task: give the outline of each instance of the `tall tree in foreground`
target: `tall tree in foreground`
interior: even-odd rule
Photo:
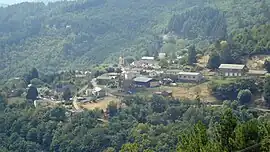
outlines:
[[[265,70],[269,73],[270,73],[270,58],[269,58],[265,60],[264,65]]]
[[[194,63],[196,63],[197,59],[196,58],[196,53],[195,46],[193,45],[189,47],[188,52],[188,64],[191,65]]]
[[[65,89],[62,96],[65,101],[67,101],[72,97],[71,92],[72,91],[68,88],[65,88]]]
[[[264,89],[264,93],[263,98],[264,96],[264,101],[266,102],[267,106],[270,106],[270,76],[268,73],[265,78]]]
[[[242,90],[239,92],[237,97],[240,103],[241,104],[245,104],[250,102],[252,98],[252,94],[250,90],[246,89],[244,90]]]
[[[36,100],[38,96],[38,91],[36,87],[32,85],[31,85],[28,90],[26,97],[26,99],[31,100]]]
[[[207,66],[209,69],[216,69],[220,66],[221,62],[221,61],[220,57],[218,53],[215,52],[211,54],[208,61]]]

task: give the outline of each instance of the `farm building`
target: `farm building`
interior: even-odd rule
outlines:
[[[241,64],[221,64],[219,67],[219,71],[220,75],[228,77],[239,77],[245,75],[246,72],[248,72],[248,68],[245,65]]]
[[[192,81],[199,82],[203,79],[203,75],[201,73],[195,72],[179,72],[178,75],[178,80],[183,81]]]
[[[175,81],[179,80],[178,79],[178,75],[180,71],[181,73],[181,70],[173,69],[172,70],[168,70],[164,71],[164,73],[162,75],[163,78],[169,78]]]
[[[117,77],[118,76],[109,76],[108,74],[104,74],[96,78],[98,84],[101,85],[106,85],[110,83],[110,82],[114,82]]]
[[[259,76],[263,76],[268,72],[264,70],[249,70],[248,73],[249,76],[259,77],[257,76],[261,77]]]
[[[92,91],[92,93],[95,97],[99,98],[107,96],[106,95],[106,91],[103,89],[99,87],[95,87]]]
[[[159,83],[160,82],[152,78],[144,77],[137,77],[133,79],[134,86],[135,85],[141,87],[148,87],[146,88],[152,87],[156,87],[160,85]]]

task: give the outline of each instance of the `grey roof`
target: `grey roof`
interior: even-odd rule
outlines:
[[[140,82],[148,82],[154,79],[146,77],[137,77],[133,79],[135,80],[133,81]]]
[[[172,72],[181,72],[181,70],[175,69],[168,69],[170,70],[168,70],[164,71],[169,73]]]
[[[201,74],[197,72],[180,72],[177,74],[181,75],[185,75],[196,76]]]
[[[100,76],[99,76],[95,79],[104,80],[111,80],[112,78],[113,77],[102,75]]]
[[[259,75],[263,75],[267,73],[267,71],[263,70],[249,70],[248,73],[251,74]]]
[[[236,69],[240,70],[244,68],[246,66],[242,64],[221,64],[219,67],[219,69]]]

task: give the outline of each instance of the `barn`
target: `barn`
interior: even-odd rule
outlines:
[[[133,79],[133,82],[135,86],[140,87],[145,87],[149,88],[152,87],[156,87],[160,85],[159,81],[156,80],[152,78],[144,77],[137,77]]]

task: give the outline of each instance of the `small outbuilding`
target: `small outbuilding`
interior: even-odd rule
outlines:
[[[178,75],[178,80],[181,81],[192,81],[199,82],[203,79],[203,75],[201,73],[197,72],[179,72]]]
[[[137,77],[133,79],[133,82],[135,86],[142,87],[148,87],[146,88],[152,87],[156,87],[160,85],[159,81],[156,80],[152,78],[144,77]]]

